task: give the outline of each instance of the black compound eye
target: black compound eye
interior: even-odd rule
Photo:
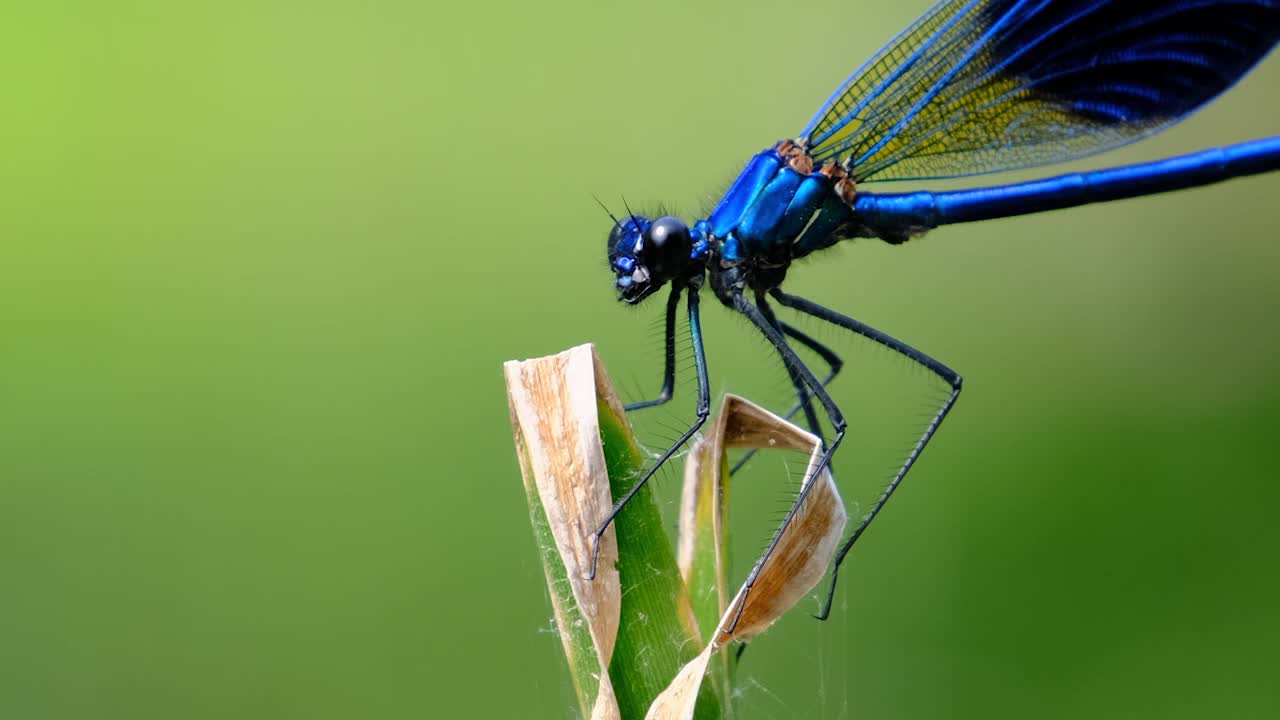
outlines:
[[[682,266],[687,260],[692,247],[692,242],[689,229],[685,223],[675,217],[665,216],[653,221],[646,234],[643,250],[646,261],[659,273]]]

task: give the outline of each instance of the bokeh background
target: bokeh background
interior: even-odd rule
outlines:
[[[593,199],[703,211],[753,152],[798,130],[848,71],[926,7],[910,2],[469,2],[269,2],[246,3],[21,3],[0,12],[0,610],[0,718],[251,718],[568,717],[574,712],[511,450],[500,363],[596,341],[623,387],[657,388],[654,330],[661,302],[633,311],[614,302],[603,257],[608,221]],[[967,386],[953,417],[848,565],[833,623],[790,618],[743,657],[743,717],[1275,717],[1280,710],[1280,602],[1276,408],[1280,400],[1280,253],[1274,219],[1280,176],[1161,197],[952,229],[894,248],[866,240],[792,271],[790,287],[900,336],[961,370]],[[1160,137],[1081,166],[1136,161],[1275,133],[1280,66],[1274,57],[1216,104]],[[786,380],[740,321],[706,303],[714,390],[783,399]],[[853,360],[835,395],[865,425],[877,425]],[[674,417],[693,402],[684,383]]]

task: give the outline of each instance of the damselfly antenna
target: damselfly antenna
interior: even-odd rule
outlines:
[[[608,216],[613,221],[614,225],[617,225],[619,221],[601,200],[593,192],[591,196]]]
[[[638,227],[639,223],[637,217],[634,213],[630,208],[624,196],[622,196],[622,201],[632,223]]]

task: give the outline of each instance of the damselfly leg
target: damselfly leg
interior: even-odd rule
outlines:
[[[839,408],[826,390],[786,341],[785,336],[771,324],[763,312],[737,291],[732,297],[733,307],[749,319],[783,357],[785,363],[794,370],[822,406],[834,431],[834,436],[818,461],[807,472],[807,477],[815,477],[828,467],[832,456],[844,438],[847,424]],[[748,595],[768,559],[777,547],[784,531],[802,506],[813,483],[808,481],[801,489],[778,530],[771,539],[766,549],[749,574],[743,586],[743,596]],[[742,602],[726,631],[732,633],[746,604]]]
[[[899,353],[930,370],[950,385],[951,392],[933,417],[899,469],[871,510],[860,521],[838,552],[833,566],[831,582],[823,608],[816,618],[826,620],[831,610],[839,568],[853,545],[880,511],[914,464],[956,402],[962,386],[962,377],[946,365],[902,342],[865,324],[818,304],[775,288],[769,292],[781,305],[812,316],[874,341]]]
[[[828,387],[843,367],[843,359],[829,348],[812,337],[783,321],[779,321],[774,325],[785,335],[813,351],[828,364],[828,375],[821,381],[824,387]],[[821,432],[817,424],[815,415],[811,415],[812,409],[808,394],[798,376],[788,369],[798,400],[782,417],[789,421],[804,408],[811,431],[820,436]],[[731,475],[738,473],[755,455],[758,451],[754,449],[744,454],[733,466],[730,471]],[[757,294],[757,300],[763,309],[769,306],[762,302],[765,296]],[[773,315],[770,308],[766,316]]]
[[[656,471],[672,457],[704,424],[710,412],[710,390],[700,320],[698,288],[688,287],[687,302],[689,329],[696,369],[698,392],[695,421],[656,461],[613,507],[594,534],[593,552],[589,579],[595,579],[600,549],[600,540],[617,515],[645,485]],[[668,332],[668,359],[674,356],[673,332]],[[673,287],[669,308],[676,306],[679,291]],[[668,330],[674,329],[674,315],[669,313]],[[674,377],[673,371],[666,375],[667,381]],[[673,359],[668,367],[673,369]]]
[[[628,412],[661,405],[669,401],[673,394],[676,355],[675,346],[676,315],[678,310],[680,295],[680,287],[674,283],[667,302],[665,320],[664,371],[661,389],[656,399],[640,401],[626,405],[624,409]]]
[[[808,392],[798,369],[783,355],[782,361],[798,399],[798,405],[804,412],[807,425],[814,434],[821,435],[821,429]],[[755,295],[756,305],[767,322],[778,332],[785,335],[782,325],[769,305],[763,292],[757,291]]]

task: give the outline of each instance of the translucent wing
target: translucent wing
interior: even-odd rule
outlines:
[[[876,55],[840,87],[803,132],[816,159],[846,163],[857,180],[892,180],[954,177],[1058,162],[1110,149],[1169,126],[1230,87],[1280,40],[1280,0],[942,0]]]

